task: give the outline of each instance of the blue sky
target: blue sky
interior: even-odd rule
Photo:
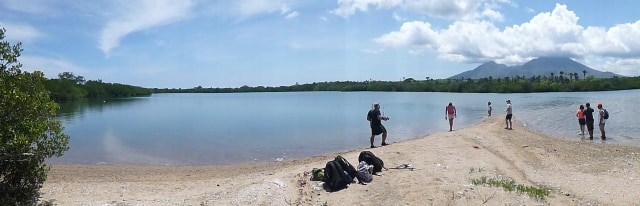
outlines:
[[[566,56],[595,69],[630,76],[640,76],[640,15],[637,11],[640,1],[630,0],[606,1],[594,0],[541,1],[519,0],[233,0],[110,0],[105,1],[67,0],[1,0],[0,5],[0,26],[7,29],[5,41],[22,42],[24,51],[19,60],[26,71],[41,70],[50,78],[56,78],[60,72],[72,72],[86,79],[156,88],[228,87],[253,86],[276,86],[329,81],[400,80],[404,77],[417,79],[434,78],[446,78],[474,68],[484,62],[493,61],[510,65],[519,64],[540,56]]]

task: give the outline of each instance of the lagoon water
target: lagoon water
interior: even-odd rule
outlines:
[[[381,102],[383,114],[392,118],[383,123],[389,132],[389,143],[448,131],[448,123],[444,115],[444,108],[450,101],[457,107],[458,115],[453,129],[465,127],[478,123],[486,117],[487,101],[493,102],[494,116],[504,117],[505,99],[512,99],[515,118],[528,129],[553,136],[581,141],[575,112],[580,104],[590,102],[594,106],[601,101],[612,116],[606,125],[608,141],[593,140],[594,144],[619,144],[640,146],[640,128],[635,118],[639,116],[640,90],[604,92],[504,94],[417,93],[401,92],[300,92],[266,93],[198,94],[155,94],[149,97],[132,98],[103,101],[77,101],[62,104],[58,117],[65,128],[64,132],[70,136],[70,150],[62,157],[49,160],[51,164],[116,165],[219,165],[274,161],[312,156],[354,149],[368,148],[370,130],[366,115],[373,102]],[[376,136],[376,145],[380,144],[380,136]],[[600,137],[597,127],[594,136]]]

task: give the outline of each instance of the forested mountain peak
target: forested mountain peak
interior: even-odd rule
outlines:
[[[493,61],[487,62],[480,65],[472,70],[466,71],[448,78],[449,79],[478,79],[491,77],[494,78],[512,77],[519,76],[529,77],[536,76],[557,76],[563,74],[567,75],[576,73],[582,76],[593,76],[596,78],[610,78],[614,76],[623,76],[613,73],[599,71],[586,66],[567,57],[554,57],[540,57],[529,61],[521,65],[508,66],[504,64],[498,64]]]

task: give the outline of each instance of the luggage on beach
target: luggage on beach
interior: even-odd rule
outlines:
[[[373,154],[372,152],[368,151],[362,151],[359,156],[358,159],[359,163],[361,161],[365,161],[367,164],[372,165],[374,166],[373,170],[374,174],[378,172],[381,172],[383,168],[385,169],[383,160]]]
[[[313,168],[311,173],[311,177],[310,180],[313,181],[323,181],[324,179],[324,168]]]
[[[357,168],[357,174],[356,176],[359,182],[360,183],[362,184],[366,183],[370,183],[373,179],[373,175],[372,169],[373,171],[373,165],[370,165],[368,164],[364,161],[360,161]]]
[[[341,156],[338,155],[335,159],[328,162],[327,163],[324,169],[324,180],[326,187],[332,191],[337,191],[345,188],[352,183],[356,175],[356,171],[354,167],[345,159]]]
[[[354,166],[349,163],[345,158],[339,155],[335,157],[335,161],[336,161],[341,164],[342,167],[348,174],[352,179],[355,178],[357,171]]]

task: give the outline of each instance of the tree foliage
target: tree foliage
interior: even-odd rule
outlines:
[[[116,83],[105,83],[100,80],[92,80],[86,81],[83,76],[77,76],[70,72],[63,72],[58,75],[59,79],[50,79],[46,81],[46,89],[49,91],[52,98],[57,101],[70,100],[85,98],[118,98],[122,97],[145,96],[151,95],[151,90],[146,88]]]
[[[592,76],[588,76],[583,80],[578,78],[578,73],[570,74],[569,78],[562,71],[560,76],[553,74],[549,77],[543,76],[536,76],[527,78],[523,76],[509,77],[495,79],[491,77],[479,79],[438,79],[416,80],[412,78],[406,78],[401,81],[374,81],[376,80],[358,82],[354,81],[321,82],[306,84],[297,84],[289,86],[271,87],[260,86],[256,87],[243,86],[238,88],[204,88],[200,86],[189,89],[160,89],[156,88],[152,89],[154,93],[223,93],[246,92],[279,92],[302,91],[382,91],[405,92],[444,92],[467,93],[521,93],[544,92],[571,92],[640,89],[640,77],[617,77],[605,79],[596,79]]]
[[[5,29],[1,28],[0,33],[0,162],[0,205],[24,205],[35,204],[39,195],[39,190],[46,179],[48,168],[44,161],[49,158],[62,156],[64,152],[68,150],[69,137],[62,132],[63,128],[59,121],[55,120],[55,115],[58,105],[51,100],[43,84],[46,79],[42,72],[37,71],[32,73],[20,71],[22,65],[17,61],[22,50],[20,43],[13,45],[4,40]]]

